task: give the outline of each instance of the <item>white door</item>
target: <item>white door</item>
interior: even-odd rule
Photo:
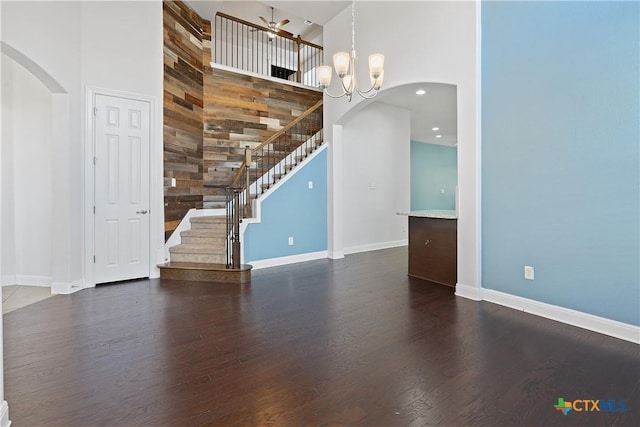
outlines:
[[[95,283],[102,283],[146,277],[149,276],[149,159],[150,129],[150,107],[148,102],[96,94],[94,111],[95,135],[95,227],[94,239],[95,251],[94,273]]]

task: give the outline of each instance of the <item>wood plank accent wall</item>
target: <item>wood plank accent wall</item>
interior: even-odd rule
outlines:
[[[164,172],[165,238],[168,238],[191,208],[224,208],[224,189],[214,187],[229,185],[235,169],[242,161],[245,146],[254,147],[272,135],[322,98],[322,93],[316,90],[306,89],[259,78],[211,68],[211,22],[202,18],[184,2],[163,0],[164,51]],[[171,178],[176,179],[176,187],[171,186]]]
[[[202,208],[203,140],[202,125],[203,121],[203,58],[204,28],[208,26],[210,33],[210,24],[206,21],[182,1],[163,1],[164,57],[164,124],[163,128],[164,146],[164,191],[165,213],[165,235],[167,239],[190,208]],[[176,179],[176,187],[171,187],[171,178]]]
[[[246,145],[252,148],[268,138],[316,103],[322,98],[322,92],[315,90],[302,88],[265,79],[212,68],[205,62],[204,85],[204,136],[203,145],[204,187],[203,191],[205,208],[223,207],[224,191],[214,186],[229,185],[237,166],[242,162]]]

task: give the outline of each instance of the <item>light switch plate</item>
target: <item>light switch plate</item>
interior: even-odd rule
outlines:
[[[528,280],[534,280],[534,268],[531,266],[524,266],[524,278]]]

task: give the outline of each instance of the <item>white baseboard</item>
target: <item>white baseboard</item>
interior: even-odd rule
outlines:
[[[52,281],[50,277],[41,276],[21,275],[9,275],[5,276],[2,276],[2,286],[16,285],[27,286],[50,287]]]
[[[474,287],[457,283],[455,295],[477,301],[482,300],[556,321],[617,338],[634,343],[640,344],[640,327],[578,311],[525,298],[490,289]]]
[[[582,328],[614,337],[635,343],[640,345],[640,327],[612,320],[566,308],[545,303],[489,289],[483,289],[483,300],[550,319]]]
[[[17,284],[16,276],[14,275],[3,275],[0,279],[1,285],[4,286],[8,286]]]
[[[84,288],[82,280],[78,280],[70,283],[56,282],[51,285],[51,294],[70,294],[78,291]]]
[[[0,427],[8,427],[11,425],[11,421],[9,419],[9,414],[8,403],[5,401],[3,401],[0,407]]]
[[[317,251],[319,252],[314,252],[296,255],[274,258],[263,260],[251,261],[250,264],[252,265],[254,270],[278,266],[290,264],[327,258],[327,251]]]
[[[482,288],[475,287],[458,283],[456,283],[456,288],[455,295],[466,298],[476,301],[482,301]]]
[[[346,255],[358,253],[362,252],[366,252],[385,249],[404,246],[408,245],[408,239],[402,239],[402,240],[383,242],[362,245],[349,247],[344,249],[344,254]]]

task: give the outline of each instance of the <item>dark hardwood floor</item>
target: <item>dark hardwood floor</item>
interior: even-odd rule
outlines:
[[[5,394],[14,426],[124,426],[277,425],[496,426],[640,425],[640,346],[495,305],[454,297],[452,288],[408,278],[406,247],[347,256],[344,260],[324,260],[254,271],[250,285],[192,283],[152,280],[101,286],[71,295],[60,295],[4,315],[4,366]],[[570,412],[565,416],[553,408],[560,397],[568,401],[581,399],[626,400],[626,412]]]

